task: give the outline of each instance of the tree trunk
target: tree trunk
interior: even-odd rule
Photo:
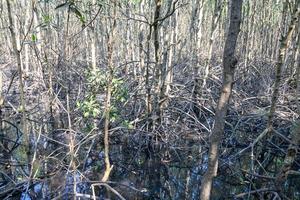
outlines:
[[[280,46],[279,53],[276,65],[276,76],[273,91],[271,102],[270,112],[269,113],[267,126],[268,132],[269,137],[271,133],[271,132],[274,115],[277,101],[278,100],[280,83],[281,79],[281,74],[282,68],[284,64],[285,59],[287,50],[289,46],[299,18],[300,10],[299,6],[300,4],[300,0],[297,0],[296,8],[292,16],[292,20],[289,26],[289,28],[287,34],[281,38],[281,42]]]
[[[96,45],[96,24],[95,22],[92,26],[91,31],[91,51],[92,67],[95,71],[97,67],[97,53],[96,48],[97,50]],[[92,4],[95,5],[96,5],[96,0],[92,0]]]
[[[278,191],[279,191],[279,195],[282,195],[282,192],[284,188],[284,183],[291,169],[292,165],[296,159],[297,155],[297,147],[299,146],[300,142],[300,121],[298,116],[298,120],[295,123],[293,129],[291,130],[291,134],[292,142],[289,146],[284,161],[284,163],[277,177],[276,176],[275,186]],[[286,50],[289,42],[289,36],[291,40],[291,38],[293,34],[293,30],[295,30],[298,23],[300,11],[300,0],[298,0],[296,6],[292,21],[290,25],[288,33],[281,45],[281,47],[284,47],[286,52]],[[300,81],[299,82],[300,72],[300,59],[298,59],[297,71],[296,75],[297,87],[296,94],[297,100],[299,99]],[[281,49],[278,65],[283,65],[279,62],[283,59],[285,54]],[[300,115],[300,106],[298,100],[297,107],[298,115]],[[300,51],[300,42],[298,39],[298,51]],[[274,108],[275,110],[275,105]]]
[[[105,163],[105,172],[102,181],[106,182],[109,178],[112,167],[110,163],[109,154],[109,131],[110,121],[111,103],[112,91],[113,87],[112,82],[114,77],[114,73],[113,56],[114,38],[116,27],[116,1],[112,0],[113,6],[113,21],[112,28],[109,35],[108,42],[108,52],[107,56],[108,58],[108,68],[109,72],[107,84],[106,89],[106,95],[104,113],[105,117],[104,128],[104,143]]]
[[[196,48],[195,52],[197,55],[198,56],[194,55],[195,58],[197,58],[197,62],[194,63],[194,67],[193,68],[194,72],[193,83],[192,102],[193,102],[192,107],[192,109],[195,114],[195,115],[199,117],[200,111],[199,107],[199,103],[198,99],[200,95],[202,92],[202,88],[200,85],[199,64],[199,60],[201,59],[200,55],[201,51],[202,29],[203,18],[204,10],[204,0],[201,0],[199,3],[199,11],[198,18],[197,29],[195,33],[195,42]],[[196,29],[196,27],[193,27],[193,29]]]
[[[223,2],[219,0],[215,0],[214,11],[213,18],[212,16],[211,28],[209,38],[209,43],[208,47],[209,53],[208,51],[208,56],[205,68],[205,74],[204,76],[202,88],[205,88],[211,66],[212,55],[213,45],[215,37],[215,33],[217,29],[218,22],[220,18],[222,7]]]
[[[18,43],[17,36],[15,32],[15,28],[13,20],[12,11],[11,7],[10,0],[6,0],[8,13],[9,25],[9,29],[11,34],[11,38],[14,52],[17,60],[17,67],[19,78],[20,101],[20,112],[22,113],[22,117],[21,121],[23,132],[25,136],[25,141],[26,151],[28,162],[28,170],[29,172],[31,167],[30,164],[30,159],[31,155],[30,148],[30,140],[29,135],[27,131],[26,117],[25,104],[24,84],[23,81],[23,74],[21,58],[21,53],[19,49],[18,48]]]
[[[208,200],[210,197],[211,190],[213,179],[217,174],[218,162],[218,148],[222,138],[224,130],[225,121],[225,117],[227,112],[229,100],[231,95],[232,87],[234,79],[234,75],[235,67],[237,63],[237,59],[235,57],[235,50],[239,32],[240,31],[241,13],[243,0],[232,0],[230,12],[230,23],[227,37],[224,50],[223,59],[223,82],[220,96],[216,110],[215,119],[215,124],[211,134],[209,151],[209,155],[208,168],[203,178],[201,192],[200,196],[201,200]]]
[[[153,42],[154,46],[155,70],[154,79],[155,77],[155,83],[154,88],[155,86],[155,92],[153,104],[154,111],[153,114],[153,127],[151,128],[155,129],[156,123],[160,124],[161,116],[161,110],[159,104],[159,96],[161,80],[162,73],[161,60],[161,55],[160,40],[159,33],[160,27],[158,19],[159,19],[161,10],[162,2],[162,0],[155,0],[155,10],[154,14],[153,31],[153,35],[154,37]]]

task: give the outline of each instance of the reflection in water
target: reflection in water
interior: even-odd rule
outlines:
[[[111,162],[114,166],[108,185],[110,186],[126,199],[131,200],[152,200],[156,199],[175,200],[198,200],[200,195],[201,179],[207,167],[208,158],[206,154],[200,153],[199,146],[192,143],[185,144],[179,149],[171,150],[163,145],[149,153],[147,143],[139,143],[139,149],[135,149],[138,145],[134,142],[141,141],[141,138],[135,138],[125,145],[111,145]],[[105,168],[103,160],[103,151],[93,151],[83,164],[78,167],[75,173],[61,170],[55,175],[46,179],[42,180],[29,189],[27,193],[23,192],[20,198],[22,200],[37,200],[42,199],[49,200],[54,198],[63,199],[74,199],[74,190],[82,197],[76,199],[86,199],[81,196],[86,195],[91,198],[92,193],[91,184],[100,180]],[[218,176],[213,183],[212,199],[232,199],[234,194],[250,191],[250,188],[244,182],[243,178],[248,176],[243,175],[241,171],[235,168],[238,162],[243,163],[239,168],[247,168],[249,160],[247,156],[240,158],[240,161],[231,159],[230,163],[225,155],[223,160],[221,156],[218,172]],[[103,187],[95,187],[95,194],[98,199],[119,199],[114,193]],[[54,187],[54,182],[58,182],[59,187]]]
[[[201,179],[201,175],[206,168],[206,164],[201,164],[200,160],[195,160],[190,163],[184,163],[180,166],[180,159],[174,159],[173,162],[166,163],[162,162],[161,151],[149,156],[147,151],[136,154],[132,154],[133,151],[126,146],[122,148],[114,146],[111,157],[114,168],[109,185],[122,195],[126,199],[168,199],[176,200],[187,199],[195,200],[199,198]],[[84,172],[77,171],[76,173],[67,173],[65,176],[65,181],[61,181],[61,192],[60,194],[62,199],[72,199],[74,192],[74,182],[76,185],[76,193],[91,195],[92,193],[90,180],[97,180],[100,174],[104,171],[104,164],[101,150],[96,157],[86,159],[84,166]],[[51,182],[45,182],[36,184],[31,190],[29,194],[23,193],[20,200],[31,200],[33,196],[39,199],[51,199],[55,194],[50,195]],[[108,196],[112,199],[118,199],[115,195],[103,188],[96,188],[96,194],[99,199],[104,199]],[[207,157],[202,157],[203,162],[207,162]],[[189,154],[195,154],[195,152],[189,150]],[[169,160],[173,157],[169,155]],[[160,185],[156,185],[159,180]],[[175,157],[182,156],[177,154]],[[128,150],[124,151],[125,147]]]

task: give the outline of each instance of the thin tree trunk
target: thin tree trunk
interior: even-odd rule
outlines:
[[[155,94],[153,104],[154,111],[153,122],[153,129],[155,129],[156,123],[156,122],[159,123],[161,118],[161,112],[159,104],[159,94],[161,82],[161,78],[162,72],[160,53],[161,55],[160,43],[159,32],[160,28],[158,18],[159,20],[161,10],[162,2],[162,0],[155,0],[155,10],[154,14],[153,33],[154,37],[153,42],[154,46],[155,70],[155,74],[154,76],[156,85],[154,86],[155,88]]]
[[[22,117],[21,121],[23,132],[25,136],[25,141],[26,151],[28,162],[28,170],[29,172],[31,168],[30,163],[31,152],[30,151],[30,138],[27,130],[26,113],[25,109],[26,111],[25,104],[26,106],[25,99],[24,89],[23,76],[22,64],[21,57],[21,53],[19,49],[18,48],[18,42],[17,37],[15,32],[15,28],[13,20],[12,11],[11,7],[10,0],[6,0],[8,13],[9,23],[9,29],[11,34],[11,38],[14,52],[17,60],[17,67],[19,79],[20,100],[20,112],[22,113]]]
[[[244,68],[246,69],[248,62],[248,56],[249,50],[248,46],[249,34],[250,29],[251,31],[250,22],[251,24],[250,17],[251,19],[250,15],[251,7],[251,1],[247,1],[246,8],[244,16],[244,20],[245,22],[244,26],[246,30],[245,31],[244,39],[243,44],[244,42],[243,47],[244,64]]]
[[[4,131],[3,130],[4,126],[3,123],[4,113],[2,110],[2,109],[4,105],[4,97],[2,93],[3,93],[3,74],[1,70],[0,71],[0,134],[1,138],[0,143],[0,153],[2,153],[2,158],[4,161],[4,171],[7,176],[10,177],[12,176],[12,171],[10,165],[10,154],[8,146],[8,141],[4,139],[7,137]],[[6,178],[2,178],[5,180],[6,180]]]
[[[112,83],[114,76],[113,54],[115,36],[116,24],[116,1],[112,0],[113,6],[113,21],[112,28],[109,35],[108,42],[108,55],[107,53],[108,61],[108,68],[109,72],[107,85],[106,90],[105,108],[104,111],[105,116],[104,127],[104,144],[105,164],[105,170],[104,175],[102,179],[104,182],[108,180],[112,169],[112,167],[110,163],[109,154],[109,135],[110,117],[111,107],[112,87],[113,87]]]
[[[284,184],[290,171],[292,166],[296,159],[297,155],[297,147],[299,146],[300,142],[300,118],[298,117],[297,121],[294,123],[294,127],[291,131],[291,138],[292,143],[289,145],[288,150],[283,163],[284,163],[277,177],[276,176],[275,186],[278,191],[279,191],[279,195],[282,195],[282,192],[284,188]],[[300,58],[298,58],[297,63],[296,75],[297,87],[296,93],[297,105],[297,110],[298,116],[300,116],[300,105],[298,100],[300,97]],[[298,54],[300,50],[300,39],[298,34],[298,40],[297,44],[298,48]],[[298,33],[299,35],[299,30]]]
[[[195,55],[196,58],[198,58],[196,63],[194,65],[194,71],[192,99],[193,103],[192,105],[192,109],[196,116],[199,116],[200,112],[198,98],[202,92],[202,88],[200,85],[199,65],[198,59],[199,61],[200,59],[201,48],[202,34],[202,25],[204,10],[204,0],[202,0],[198,3],[200,4],[199,6],[198,23],[198,27],[196,33],[196,49],[195,54],[196,52],[197,56]]]
[[[204,88],[206,85],[207,80],[211,66],[212,55],[213,45],[215,38],[215,33],[217,29],[218,23],[218,22],[220,18],[222,7],[223,2],[220,0],[215,0],[214,11],[213,18],[212,16],[211,28],[209,38],[209,43],[208,47],[209,53],[208,51],[208,56],[205,68],[205,72],[203,82],[202,88]]]
[[[145,72],[145,57],[143,41],[143,35],[142,30],[139,34],[138,38],[139,42],[138,41],[139,45],[139,62],[140,64],[138,65],[139,69],[138,67],[138,72],[139,76],[138,77],[138,81],[139,85],[143,85]]]
[[[166,70],[166,87],[165,92],[167,96],[170,92],[171,88],[171,84],[173,80],[173,60],[175,53],[175,38],[178,33],[176,31],[177,22],[176,21],[176,16],[174,16],[172,21],[172,19],[170,19],[171,28],[170,43],[169,45],[170,47],[168,58]]]
[[[25,45],[24,47],[25,61],[25,71],[28,72],[29,70],[29,45]],[[30,16],[30,11],[31,9],[29,5],[30,3],[29,1],[26,6],[27,7],[26,10],[26,14],[25,27],[26,29],[30,29],[30,22],[29,22],[31,17]]]
[[[281,42],[276,67],[276,76],[271,101],[271,105],[269,113],[267,125],[268,135],[270,136],[271,133],[273,120],[277,101],[278,100],[280,83],[281,79],[281,74],[282,68],[284,64],[285,59],[287,50],[289,46],[299,18],[300,12],[300,7],[299,9],[300,1],[300,0],[297,0],[296,8],[293,14],[291,23],[290,24],[287,34],[281,38]]]
[[[215,124],[211,136],[210,141],[209,154],[208,169],[204,175],[201,187],[201,192],[200,196],[201,200],[209,200],[210,196],[213,179],[217,174],[218,162],[218,148],[223,136],[225,121],[225,117],[227,112],[229,100],[231,95],[232,87],[234,79],[234,73],[237,62],[235,55],[236,41],[237,43],[238,36],[240,29],[241,16],[242,6],[243,0],[232,0],[230,12],[230,23],[227,37],[224,50],[223,59],[223,82],[222,86],[221,93],[216,110],[215,119]]]
[[[93,27],[91,33],[91,53],[92,67],[95,71],[97,66],[96,61],[96,49],[95,40],[96,42],[95,37],[95,27]]]
[[[163,61],[161,65],[161,79],[159,99],[159,106],[162,113],[163,109],[167,107],[168,103],[168,95],[167,95],[170,89],[170,85],[173,71],[172,70],[172,63],[173,55],[175,30],[176,30],[173,26],[173,22],[172,17],[169,17],[171,18],[167,20],[166,27],[161,29],[161,37],[164,38],[163,53]],[[172,0],[168,0],[168,7],[171,8],[172,6]],[[175,24],[177,20],[174,20]],[[169,29],[171,26],[171,30]]]
[[[150,121],[150,116],[152,111],[151,94],[151,91],[152,87],[150,83],[150,42],[152,34],[152,26],[149,26],[149,32],[147,36],[146,47],[146,60],[147,60],[145,72],[145,80],[146,98],[146,109],[147,113]],[[151,123],[149,120],[149,126]]]
[[[96,52],[97,54],[96,47],[96,23],[93,23],[93,25],[91,29],[91,51],[92,67],[95,71],[96,70],[97,64],[97,57]],[[95,5],[96,5],[96,0],[92,0],[92,4]]]
[[[35,48],[37,58],[40,59],[42,51],[42,37],[40,25],[41,23],[40,24],[38,9],[36,7],[35,3],[33,2],[33,13],[34,17],[33,15],[34,20],[33,18],[34,27],[36,27],[36,36],[37,42],[34,44],[36,49]],[[38,66],[37,64],[35,71],[38,72],[40,70],[41,70]]]

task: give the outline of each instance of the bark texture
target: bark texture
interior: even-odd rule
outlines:
[[[223,82],[220,96],[216,110],[215,119],[215,124],[211,134],[209,151],[209,155],[208,168],[203,178],[201,188],[201,192],[200,196],[201,200],[206,200],[210,199],[210,195],[212,186],[213,178],[217,175],[218,161],[218,150],[219,144],[222,138],[224,130],[225,118],[227,111],[228,107],[228,103],[231,95],[232,87],[234,80],[234,73],[237,62],[235,55],[235,50],[239,32],[240,28],[242,6],[243,0],[232,0],[231,6],[230,23],[227,37],[224,50],[223,59]]]

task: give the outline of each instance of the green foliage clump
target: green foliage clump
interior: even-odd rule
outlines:
[[[94,118],[98,116],[103,115],[104,109],[104,102],[106,94],[106,89],[108,82],[106,73],[97,68],[95,69],[89,68],[85,74],[87,82],[87,93],[85,97],[82,101],[77,101],[77,107],[83,112],[83,116],[86,118],[91,117],[95,117]],[[110,117],[111,123],[119,119],[119,112],[117,108],[118,104],[125,102],[128,96],[128,92],[124,85],[124,81],[120,78],[113,78],[111,83],[112,85],[112,102],[110,110]]]
[[[86,118],[90,116],[97,117],[101,112],[100,108],[100,104],[98,103],[96,98],[95,95],[89,95],[84,101],[80,102],[78,100],[77,105],[77,107],[81,109],[83,113],[83,116]]]

